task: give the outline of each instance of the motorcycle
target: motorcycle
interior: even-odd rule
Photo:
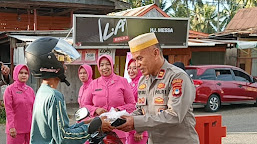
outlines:
[[[90,140],[89,138],[89,143],[92,144],[122,144],[121,140],[119,138],[115,132],[107,132],[105,133],[101,131],[101,129],[102,121],[100,117],[95,117],[90,123],[88,128],[88,132],[91,136]],[[87,108],[82,108],[75,112],[75,117],[76,121],[80,121],[88,117],[89,117],[90,114]],[[126,122],[126,120],[119,118],[110,124],[115,127],[121,125]]]

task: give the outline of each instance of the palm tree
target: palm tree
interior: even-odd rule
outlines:
[[[217,23],[216,19],[217,15],[216,8],[215,6],[211,6],[206,4],[205,3],[202,7],[198,5],[197,4],[192,12],[191,21],[190,20],[191,29],[197,31],[207,33],[212,33],[216,32],[216,29],[215,24]]]
[[[221,19],[220,24],[220,30],[223,30],[231,20],[237,12],[239,9],[243,8],[256,7],[257,5],[257,1],[255,0],[235,0],[237,1],[231,0],[222,0],[224,1],[223,6],[224,7],[222,11],[221,10],[220,21]]]

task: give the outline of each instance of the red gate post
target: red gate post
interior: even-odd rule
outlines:
[[[226,137],[226,127],[222,127],[222,116],[217,114],[218,115],[214,114],[216,115],[199,115],[195,116],[196,120],[196,125],[195,127],[197,132],[199,136],[200,144],[221,144],[222,140],[221,142],[222,137]]]

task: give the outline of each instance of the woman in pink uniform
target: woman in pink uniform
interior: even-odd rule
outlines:
[[[6,113],[6,119],[7,117],[6,124],[7,144],[29,144],[30,132],[32,118],[33,102],[34,104],[35,95],[33,89],[27,85],[25,84],[28,80],[29,76],[29,70],[27,66],[25,65],[18,65],[14,68],[13,77],[14,83],[8,86],[5,91],[4,94],[4,101]]]
[[[138,97],[138,92],[137,90],[138,86],[138,82],[140,78],[142,75],[141,71],[138,69],[137,69],[136,65],[135,60],[131,59],[128,63],[127,71],[129,76],[132,81],[129,83],[134,95],[134,96],[136,102]],[[127,139],[127,143],[130,144],[145,144],[147,143],[148,135],[147,131],[145,131],[142,133],[138,133],[134,130],[129,132],[129,135]]]
[[[78,75],[80,80],[83,84],[80,88],[78,98],[79,107],[81,108],[82,106],[82,102],[83,104],[82,97],[84,93],[85,95],[86,90],[91,82],[92,82],[92,74],[93,74],[91,66],[87,65],[88,64],[84,64],[80,66],[78,70]]]
[[[103,55],[98,59],[97,63],[98,69],[101,76],[91,82],[87,90],[86,95],[82,97],[83,102],[84,105],[90,112],[91,117],[99,116],[103,113],[108,112],[111,108],[112,106],[117,111],[125,110],[129,113],[133,112],[135,109],[135,100],[132,91],[129,87],[130,87],[126,79],[115,74],[114,75],[113,68],[113,61],[111,57],[107,55]],[[125,143],[127,135],[125,132],[114,129],[113,131],[117,134],[123,143]]]

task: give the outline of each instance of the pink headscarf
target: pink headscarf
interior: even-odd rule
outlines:
[[[93,73],[91,66],[87,65],[88,64],[84,64],[80,66],[78,70],[78,75],[81,68],[84,68],[87,73],[88,78],[87,81],[83,82],[83,84],[80,88],[78,97],[78,101],[80,108],[83,102],[81,100],[82,96],[84,92],[87,88],[91,82],[92,81],[92,77]]]
[[[142,75],[141,71],[138,69],[138,73],[135,78],[134,77],[130,83],[129,83],[133,92],[136,102],[137,102],[138,94],[137,90],[138,84],[138,82],[140,78]],[[128,63],[128,68],[132,62],[136,62],[135,61],[134,59],[130,59],[130,61]]]
[[[22,82],[19,81],[18,76],[20,71],[24,66],[27,70],[29,75],[29,69],[26,65],[20,64],[16,66],[15,67],[13,73],[13,77],[14,83],[16,83],[19,87],[23,88],[22,87],[26,86],[26,83]]]
[[[85,90],[86,89],[93,79],[92,78],[93,72],[91,66],[87,65],[88,64],[84,64],[80,66],[78,70],[78,75],[81,68],[84,68],[87,73],[88,78],[87,81],[83,82],[83,86]]]
[[[102,78],[107,82],[111,79],[114,74],[113,65],[113,60],[111,56],[107,55],[103,55],[99,57],[97,61],[98,72],[99,70],[100,72],[100,63],[101,59],[105,57],[106,58],[108,59],[111,65],[111,71],[112,71],[111,75],[106,77],[101,75]]]

